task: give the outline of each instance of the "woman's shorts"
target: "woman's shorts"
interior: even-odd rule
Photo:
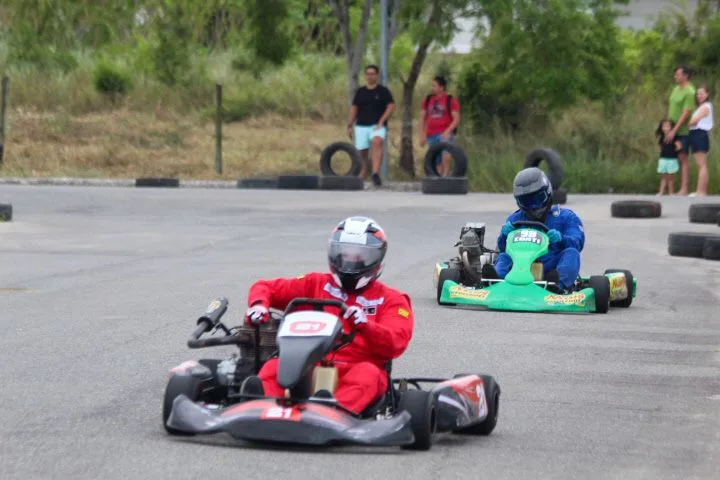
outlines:
[[[708,131],[699,129],[693,129],[695,130],[690,130],[689,137],[690,148],[692,152],[696,152],[703,153],[709,152],[710,146]]]
[[[679,163],[678,159],[674,158],[659,158],[657,172],[663,174],[673,174],[679,172]]]

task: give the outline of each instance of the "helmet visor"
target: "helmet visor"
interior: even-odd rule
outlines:
[[[520,208],[528,210],[533,210],[541,208],[546,205],[549,199],[548,193],[544,189],[539,191],[523,195],[516,197],[517,204]]]
[[[383,249],[377,246],[373,246],[336,242],[331,242],[328,254],[330,263],[340,272],[349,274],[356,273],[361,273],[375,266],[382,260],[383,254]]]

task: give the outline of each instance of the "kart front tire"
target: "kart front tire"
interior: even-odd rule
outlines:
[[[610,287],[609,278],[604,275],[599,275],[597,276],[591,276],[589,280],[589,286],[593,289],[595,298],[596,309],[596,313],[607,313],[610,307]]]
[[[400,397],[398,404],[398,411],[407,411],[411,417],[411,427],[415,440],[412,444],[405,445],[401,448],[413,450],[422,450],[427,451],[432,447],[433,439],[437,427],[436,414],[436,407],[434,398],[428,391],[420,390],[406,390]]]
[[[501,391],[499,385],[493,377],[489,375],[478,374],[483,380],[485,395],[487,403],[488,413],[485,419],[479,423],[455,431],[452,433],[471,435],[490,435],[497,425],[499,414],[500,397]],[[455,378],[469,375],[471,374],[457,374]]]
[[[610,273],[624,273],[628,290],[628,297],[623,300],[610,301],[610,306],[616,308],[627,308],[631,306],[633,299],[633,288],[634,278],[632,274],[629,270],[619,269],[608,269],[603,273],[606,275]]]
[[[189,375],[173,375],[169,380],[166,387],[163,404],[163,425],[168,434],[182,436],[193,436],[194,434],[177,430],[167,426],[167,421],[170,415],[172,408],[174,399],[181,395],[185,395],[194,402],[199,401],[201,394],[201,386],[202,380]]]
[[[461,270],[451,267],[440,270],[439,274],[436,294],[437,300],[438,305],[455,305],[452,303],[447,303],[441,302],[441,296],[444,282],[448,280],[452,281],[456,283],[461,283]]]

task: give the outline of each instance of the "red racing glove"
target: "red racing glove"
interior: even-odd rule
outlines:
[[[363,309],[357,306],[350,306],[347,310],[343,316],[343,318],[352,322],[356,330],[360,331],[367,326],[368,320],[366,315]]]
[[[269,318],[269,310],[262,305],[256,305],[249,308],[246,312],[245,318],[248,325],[256,325],[267,322]]]

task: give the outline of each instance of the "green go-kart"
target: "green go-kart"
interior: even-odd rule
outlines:
[[[484,224],[466,224],[461,231],[461,240],[455,245],[460,247],[460,256],[445,262],[436,263],[434,275],[434,283],[437,293],[438,305],[463,305],[483,307],[494,310],[543,312],[607,313],[610,307],[629,307],[636,294],[637,281],[629,270],[607,269],[604,274],[586,277],[579,276],[569,292],[563,292],[557,282],[557,272],[543,272],[543,264],[538,260],[548,252],[549,244],[548,229],[543,223],[530,221],[513,222],[514,229],[508,234],[506,252],[512,259],[512,268],[503,279],[483,277],[484,265],[496,262],[498,252],[485,248],[482,244],[484,236]]]

